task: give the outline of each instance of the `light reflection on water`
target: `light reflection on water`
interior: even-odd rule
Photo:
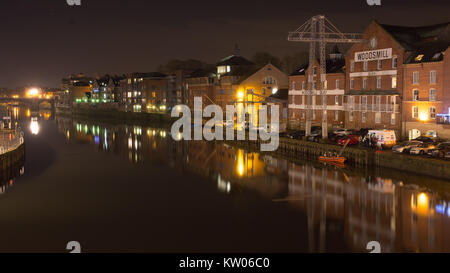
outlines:
[[[449,230],[450,226],[450,192],[423,185],[422,180],[433,180],[432,185],[444,185],[445,181],[390,171],[377,171],[346,169],[330,166],[324,166],[319,163],[284,159],[236,148],[226,144],[200,141],[174,142],[168,131],[164,129],[136,126],[96,124],[57,117],[56,121],[60,132],[70,141],[85,142],[95,146],[102,150],[121,156],[126,156],[129,161],[136,164],[167,164],[179,171],[186,171],[210,178],[224,194],[238,195],[245,191],[250,191],[278,203],[284,203],[303,212],[307,217],[309,251],[326,251],[326,232],[341,232],[353,251],[365,251],[367,242],[375,240],[381,242],[382,252],[450,252]]]

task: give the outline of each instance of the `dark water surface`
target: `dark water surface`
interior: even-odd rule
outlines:
[[[23,175],[3,183],[0,199],[0,251],[35,252],[59,251],[64,253],[68,241],[80,241],[83,252],[366,252],[366,246],[369,241],[380,241],[382,252],[450,252],[450,182],[433,178],[389,170],[359,170],[327,166],[299,159],[289,160],[247,151],[226,145],[204,142],[175,142],[166,130],[142,126],[116,125],[58,117],[54,120],[39,119],[39,133],[31,134],[29,120],[25,118],[21,124],[25,131],[26,161]]]

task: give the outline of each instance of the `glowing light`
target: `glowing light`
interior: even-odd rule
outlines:
[[[243,150],[239,149],[238,151],[237,158],[237,171],[239,175],[239,176],[243,176],[244,172],[244,157]]]
[[[30,97],[39,97],[41,96],[40,91],[36,88],[32,88],[27,91],[27,96]]]
[[[276,87],[274,89],[273,87],[272,94],[276,94],[278,90]]]
[[[237,95],[237,96],[239,99],[243,99],[244,95],[245,94],[241,91],[239,91]]]
[[[419,119],[422,121],[427,121],[428,119],[428,114],[425,112],[421,112],[419,116]]]
[[[30,126],[30,130],[33,135],[38,135],[39,133],[40,128],[38,123],[37,118],[32,118]]]

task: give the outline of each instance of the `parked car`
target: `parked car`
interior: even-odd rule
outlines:
[[[369,130],[367,135],[372,141],[373,139],[372,143],[379,147],[385,148],[385,147],[389,148],[395,146],[396,144],[396,138],[395,131],[393,130]],[[373,143],[373,142],[375,142],[377,143]]]
[[[426,143],[430,143],[435,141],[430,137],[426,136],[421,136],[419,137],[418,137],[412,140],[420,141]]]
[[[347,141],[349,140],[348,145],[355,145],[359,144],[359,136],[357,135],[348,135],[350,136],[346,136],[340,139],[339,138],[338,144],[342,146],[344,146]]]
[[[398,145],[395,145],[392,149],[393,152],[402,153],[410,153],[411,148],[416,147],[424,142],[413,140],[409,141],[405,141]]]
[[[433,143],[425,142],[421,144],[420,144],[417,146],[410,149],[410,154],[421,155],[427,154],[428,150],[436,148],[435,147],[435,145]]]
[[[297,130],[299,131],[295,131],[287,134],[287,137],[293,139],[303,139],[301,138],[305,136],[305,130]]]
[[[338,129],[333,131],[334,134],[337,135],[344,136],[349,135],[353,133],[353,131],[349,129],[341,128],[343,129]]]
[[[428,155],[432,157],[441,158],[445,158],[448,153],[449,155],[450,151],[450,142],[444,142],[439,144],[433,149],[429,149],[427,152]]]

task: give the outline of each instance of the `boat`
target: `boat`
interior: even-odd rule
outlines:
[[[341,156],[320,156],[319,159],[320,161],[325,162],[341,164],[344,164],[346,160],[346,158]]]

